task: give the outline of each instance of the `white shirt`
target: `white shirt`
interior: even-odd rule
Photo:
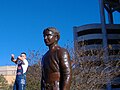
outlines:
[[[28,62],[25,58],[23,61],[24,64],[22,64],[23,72],[23,74],[26,73],[28,66]],[[19,62],[18,61],[18,63],[19,63]]]

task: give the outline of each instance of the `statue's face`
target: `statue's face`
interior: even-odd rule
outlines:
[[[47,30],[46,30],[44,34],[44,41],[47,46],[53,45],[56,41],[56,34],[55,36],[54,32]]]

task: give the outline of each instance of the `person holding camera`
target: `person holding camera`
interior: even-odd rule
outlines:
[[[16,60],[13,53],[11,56],[11,61],[18,65],[17,68],[16,77],[15,82],[13,88],[13,90],[25,90],[26,86],[26,73],[28,66],[28,61],[26,59],[26,53],[24,52],[22,52],[20,56],[16,57],[18,58]]]

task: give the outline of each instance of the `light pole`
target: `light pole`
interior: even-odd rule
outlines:
[[[103,42],[103,51],[104,49],[103,54],[103,59],[105,63],[108,62],[108,44],[107,37],[106,24],[105,18],[104,5],[104,0],[99,0],[100,7],[100,11],[101,25],[102,32]],[[111,90],[111,84],[109,78],[107,81],[107,90]]]

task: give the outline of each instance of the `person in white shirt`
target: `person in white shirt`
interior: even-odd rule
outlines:
[[[18,65],[17,68],[16,77],[15,82],[13,88],[13,90],[25,90],[26,86],[26,73],[28,66],[28,61],[26,59],[26,53],[24,52],[22,52],[20,56],[17,57],[17,59],[15,59],[14,54],[11,54],[11,61]]]

